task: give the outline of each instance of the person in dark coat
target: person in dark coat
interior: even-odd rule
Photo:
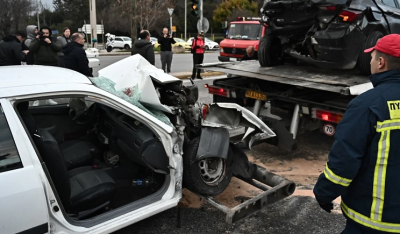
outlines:
[[[346,219],[346,226],[341,234],[369,234],[400,233],[400,178],[399,174],[400,166],[400,144],[397,144],[400,140],[400,34],[390,34],[379,39],[375,46],[363,51],[371,54],[371,74],[370,78],[373,88],[356,97],[350,102],[344,115],[336,129],[335,140],[330,151],[324,172],[320,175],[313,190],[318,203],[326,212],[331,212],[333,206],[332,201],[341,195],[341,208]]]
[[[139,54],[147,60],[150,64],[155,65],[155,60],[154,49],[152,44],[150,41],[150,33],[146,30],[142,30],[139,34],[139,36],[140,40],[136,40],[132,46],[131,55]]]
[[[21,40],[17,38],[17,36],[22,39],[21,35],[16,35],[19,33],[17,33],[13,35],[9,35],[3,38],[3,39],[0,43],[0,66],[17,65],[21,65],[21,61],[25,61],[27,52],[29,52],[25,50],[24,52],[22,49]]]
[[[250,46],[246,48],[246,53],[240,60],[240,61],[251,60],[258,60],[258,57],[253,46]]]
[[[28,25],[26,29],[27,37],[25,41],[24,40],[24,45],[23,47],[28,50],[29,50],[29,47],[32,41],[37,40],[36,38],[38,33],[38,27],[35,25]],[[29,51],[26,57],[26,64],[31,65],[35,64],[34,63],[34,53]]]
[[[162,69],[163,69],[165,73],[170,73],[171,71],[171,66],[173,55],[172,48],[172,44],[175,44],[176,42],[171,34],[168,33],[168,28],[164,27],[166,28],[163,28],[163,33],[158,39],[158,43],[160,44],[161,50],[160,58],[161,58]]]
[[[70,34],[70,30],[67,26],[63,31],[63,35],[58,37],[57,36],[57,41],[60,43],[62,48],[64,49],[64,48],[67,44],[71,42]],[[58,65],[61,67],[65,67],[64,62],[64,56],[63,52],[58,52]]]
[[[66,45],[63,50],[64,58],[64,62],[65,68],[71,69],[81,73],[87,76],[92,77],[92,69],[90,69],[88,65],[89,63],[87,58],[86,53],[83,48],[85,41],[84,36],[80,33],[74,33],[71,37],[71,42]]]
[[[31,53],[32,51],[34,54],[34,64],[37,65],[41,65],[58,66],[58,61],[57,52],[61,52],[61,45],[56,40],[54,41],[51,36],[52,33],[50,28],[48,27],[41,27],[39,35],[36,36],[37,40],[32,41],[29,48]]]

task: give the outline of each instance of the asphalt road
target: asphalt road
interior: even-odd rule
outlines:
[[[185,53],[183,54],[174,54],[171,67],[171,73],[178,72],[187,72],[192,71],[193,65],[192,53]],[[129,56],[128,54],[123,56],[99,56],[100,63],[100,67],[93,68],[93,75],[96,76],[98,75],[98,70],[99,70],[111,64],[116,62]],[[209,52],[205,53],[204,59],[203,63],[210,63],[219,62],[218,59],[219,51]],[[161,68],[160,54],[155,54],[155,65],[157,68]]]
[[[180,207],[181,226],[177,228],[178,220],[178,208],[173,208],[115,232],[117,234],[126,234],[131,233],[150,234],[221,234],[225,233],[240,234],[337,234],[341,232],[345,225],[345,219],[341,214],[335,213],[327,213],[320,208],[314,198],[309,196],[292,196],[269,206],[256,214],[239,221],[231,225],[225,222],[225,215],[220,211],[206,203],[199,208]],[[266,144],[261,144],[254,147],[253,151],[264,159],[259,161],[270,161],[270,165],[275,158],[283,157],[282,164],[289,160],[308,159],[313,157],[321,151],[323,156],[322,161],[326,161],[327,152],[331,143],[332,139],[319,133],[314,131],[298,137],[299,143],[299,149],[293,153],[277,151],[277,148],[265,147]],[[297,184],[297,190],[305,190],[304,186]],[[316,161],[310,161],[306,164],[312,165]],[[242,198],[233,196],[232,199],[238,200]],[[309,184],[306,186],[312,188],[313,184]],[[335,210],[339,210],[337,204]]]

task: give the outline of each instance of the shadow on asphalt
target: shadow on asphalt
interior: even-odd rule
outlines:
[[[269,206],[262,211],[254,215],[230,225],[226,223],[224,214],[218,210],[208,205],[204,205],[201,209],[187,208],[181,208],[181,227],[177,228],[177,208],[171,209],[115,232],[115,234],[141,233],[168,234],[190,234],[194,233],[203,234],[218,234],[222,233],[243,234],[317,234],[327,234],[340,233],[343,229],[345,225],[345,220],[341,214],[331,214],[324,211],[319,207],[314,198],[309,197],[293,196]]]

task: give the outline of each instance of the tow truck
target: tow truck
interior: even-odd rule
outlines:
[[[259,39],[264,36],[265,28],[260,24],[261,17],[241,17],[241,16],[237,18],[237,21],[230,22],[227,35],[225,39],[220,42],[220,52],[219,61],[225,62],[230,60],[230,58],[234,58],[239,59],[245,55],[247,46],[253,46],[257,52],[259,45]]]
[[[261,67],[257,60],[238,62],[229,62],[198,65],[202,69],[232,74],[230,78],[217,79],[211,84],[205,85],[211,95],[213,93],[213,102],[233,102],[245,107],[254,113],[276,133],[276,137],[263,141],[286,150],[296,150],[296,137],[306,131],[319,130],[329,136],[333,136],[337,125],[342,118],[348,104],[356,96],[372,88],[372,85],[367,76],[361,76],[357,70],[328,70],[301,63],[270,67]]]

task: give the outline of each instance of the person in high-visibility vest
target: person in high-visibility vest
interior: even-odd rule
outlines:
[[[333,145],[324,171],[320,176],[314,188],[315,197],[319,204],[325,211],[330,212],[333,207],[332,201],[340,195],[342,200],[341,207],[343,214],[347,218],[346,226],[342,233],[346,234],[371,233],[400,233],[400,87],[400,34],[390,34],[378,40],[374,47],[364,50],[365,53],[371,53],[371,75],[370,79],[374,88],[358,96],[351,101],[340,123],[338,124]]]

